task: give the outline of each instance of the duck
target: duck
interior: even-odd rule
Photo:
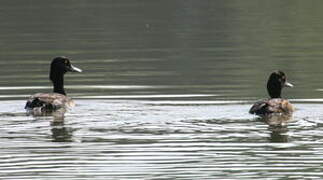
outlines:
[[[288,100],[281,97],[282,89],[285,87],[294,87],[293,84],[292,84],[287,81],[287,77],[285,73],[279,70],[272,72],[267,82],[267,90],[270,97],[271,98],[267,99],[261,100],[257,102],[250,108],[249,112],[250,114],[254,114],[262,117],[266,117],[274,115],[281,115],[288,116],[292,114],[295,110],[293,106]]]
[[[64,77],[65,73],[70,72],[77,72],[81,73],[83,71],[76,67],[71,64],[70,59],[64,56],[55,57],[52,61],[51,60],[49,78],[53,85],[53,93],[37,93],[30,96],[26,103],[25,108],[28,114],[39,115],[45,115],[50,114],[57,111],[65,112],[66,110],[71,108],[75,106],[74,102],[71,98],[67,96],[64,87]]]

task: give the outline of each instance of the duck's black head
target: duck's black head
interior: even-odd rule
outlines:
[[[55,93],[66,94],[64,90],[64,74],[67,72],[82,72],[82,70],[73,66],[68,58],[63,56],[59,56],[61,57],[57,57],[52,60],[50,68],[50,75],[49,77],[52,82],[53,82],[54,86],[54,91]]]
[[[293,87],[293,85],[291,83],[287,82],[287,78],[284,72],[280,71],[274,71],[270,76],[267,83],[267,90],[271,98],[281,98],[281,92],[283,87]]]

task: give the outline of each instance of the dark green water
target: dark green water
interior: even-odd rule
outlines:
[[[323,59],[323,22],[322,1],[270,1],[206,0],[202,1],[184,0],[165,0],[161,1],[135,0],[76,0],[65,1],[33,0],[3,1],[0,5],[0,179],[200,179],[321,179],[323,159],[323,98]],[[48,79],[49,64],[52,58],[61,55],[70,57],[73,64],[85,70],[80,74],[67,74],[65,80],[67,93],[74,98],[77,105],[73,110],[66,114],[64,123],[53,122],[53,117],[38,117],[26,116],[23,109],[26,97],[37,92],[51,92],[51,85]],[[282,69],[296,88],[284,89],[284,97],[291,99],[297,110],[287,127],[271,127],[248,113],[251,104],[257,99],[267,97],[265,86],[269,74],[276,69]]]

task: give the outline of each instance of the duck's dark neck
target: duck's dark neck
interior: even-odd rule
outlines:
[[[54,88],[53,91],[54,93],[58,93],[61,94],[66,95],[64,88],[64,75],[60,75],[62,76],[57,76],[54,78],[52,80]]]
[[[281,94],[277,94],[279,93],[275,94],[277,93],[273,94],[269,94],[271,98],[281,98]]]
[[[271,98],[281,98],[282,87],[281,83],[277,82],[274,82],[269,80],[267,84],[267,89],[268,93]]]

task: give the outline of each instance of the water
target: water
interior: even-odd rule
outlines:
[[[113,1],[88,0],[68,1],[50,1],[46,0],[12,1],[1,1],[0,12],[0,103],[0,179],[192,179],[321,179],[323,159],[323,94],[322,49],[322,19],[321,2],[307,1],[272,1],[268,2],[228,0],[196,1],[187,0],[139,1],[135,0]],[[70,56],[74,65],[85,70],[80,74],[67,74],[65,79],[67,94],[75,99],[77,106],[66,114],[63,122],[57,122],[53,116],[39,117],[27,116],[23,108],[27,97],[32,93],[52,91],[48,78],[49,60],[58,55]],[[277,69],[283,70],[296,88],[284,89],[283,95],[292,101],[297,110],[288,125],[283,127],[268,126],[263,120],[248,114],[251,104],[258,99],[266,97],[265,83],[270,72]]]

